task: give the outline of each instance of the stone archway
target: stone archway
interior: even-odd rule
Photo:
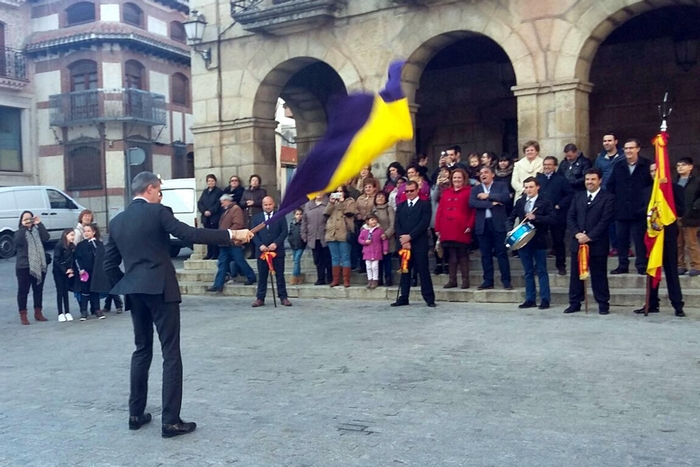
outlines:
[[[510,89],[516,85],[516,75],[509,57],[500,44],[485,35],[467,31],[453,31],[433,37],[420,46],[409,58],[403,77],[407,84],[409,100],[414,103],[416,135],[413,151],[427,154],[432,166],[437,165],[440,151],[451,145],[462,145],[463,157],[470,151],[484,151],[517,153],[517,102]]]
[[[303,159],[313,145],[325,132],[327,124],[327,110],[335,96],[347,95],[345,84],[336,70],[323,61],[309,57],[300,57],[285,61],[269,71],[258,87],[253,103],[252,113],[254,122],[253,135],[255,157],[254,164],[255,170],[263,176],[264,184],[269,191],[282,187],[279,161],[276,156],[275,137],[276,124],[274,120],[279,98],[283,99],[290,109],[296,124],[296,148],[299,162]]]

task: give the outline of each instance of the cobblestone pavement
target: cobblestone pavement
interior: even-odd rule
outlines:
[[[107,320],[65,323],[55,321],[52,279],[48,281],[46,314],[52,321],[20,326],[15,301],[14,260],[0,260],[0,367],[0,466],[322,466],[651,466],[700,465],[698,434],[700,378],[700,320],[674,318],[669,311],[646,319],[617,308],[606,318],[595,313],[564,316],[560,309],[519,311],[513,306],[439,303],[435,309],[417,305],[395,309],[382,302],[299,300],[290,308],[250,308],[252,298],[186,297],[182,305],[182,343],[185,373],[183,418],[199,423],[196,433],[172,439],[160,438],[160,353],[154,355],[148,410],[154,414],[154,422],[138,431],[127,430],[128,369],[133,344],[129,314],[107,316]]]

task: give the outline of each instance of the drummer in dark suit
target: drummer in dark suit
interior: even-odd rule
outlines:
[[[536,270],[539,280],[541,301],[538,309],[548,309],[551,301],[549,279],[547,269],[547,243],[546,239],[547,227],[556,223],[556,216],[551,201],[545,196],[539,194],[540,186],[535,177],[528,177],[523,182],[525,195],[518,199],[506,223],[506,227],[509,231],[513,229],[516,218],[529,222],[536,230],[535,236],[519,249],[519,257],[523,265],[524,271],[526,291],[526,301],[518,306],[521,309],[536,307],[536,288],[534,276]]]
[[[254,235],[248,230],[218,230],[194,228],[176,220],[171,209],[159,203],[161,181],[151,172],[142,172],[134,178],[131,186],[135,196],[130,205],[109,223],[110,238],[105,250],[104,270],[114,285],[111,294],[126,295],[126,309],[131,309],[136,348],[131,360],[131,388],[129,400],[129,429],[136,430],[151,421],[151,414],[145,412],[148,388],[148,376],[153,354],[153,329],[154,323],[160,339],[163,360],[162,397],[162,436],[166,438],[186,434],[196,430],[195,422],[185,422],[180,419],[183,373],[180,346],[180,304],[181,296],[174,266],[169,255],[170,234],[182,240],[198,244],[229,244],[234,240],[248,242]],[[125,272],[119,268],[123,260]]]
[[[579,277],[579,264],[578,257],[579,245],[585,244],[589,245],[589,270],[594,298],[598,302],[600,315],[605,315],[609,314],[609,303],[610,295],[607,274],[607,260],[609,249],[609,241],[608,228],[613,221],[615,213],[615,197],[610,192],[601,190],[602,174],[599,168],[586,170],[585,179],[585,191],[576,193],[568,214],[568,227],[572,233],[571,250],[572,251],[569,298],[569,306],[563,313],[572,313],[580,311],[585,292],[583,282]]]

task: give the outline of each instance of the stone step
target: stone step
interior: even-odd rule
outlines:
[[[621,275],[608,275],[610,289],[618,289],[622,288],[644,290],[646,286],[646,276],[634,274],[625,274]],[[178,281],[191,282],[201,282],[211,285],[215,277],[215,270],[202,270],[182,269],[177,271]],[[686,275],[680,277],[681,286],[683,291],[695,288],[700,289],[700,276],[692,277]],[[556,273],[549,273],[550,287],[569,287],[569,275],[561,276]],[[524,277],[521,270],[513,270],[511,283],[515,287],[524,287]],[[447,274],[431,275],[435,289],[440,288],[448,282]],[[366,285],[367,279],[365,274],[353,272],[351,278],[351,283],[355,285]],[[470,271],[470,282],[475,287],[482,283],[482,270]],[[316,279],[315,271],[302,273],[303,283],[313,283]],[[289,284],[292,274],[288,269],[285,273],[285,279]],[[401,275],[395,272],[394,280],[397,285]],[[498,272],[496,272],[496,284],[500,285]],[[458,284],[461,284],[461,276],[458,275]],[[238,277],[238,281],[242,283],[245,279]],[[252,269],[257,273],[256,267]]]
[[[287,285],[288,298],[315,299],[376,300],[395,301],[397,294],[397,287],[379,287],[371,291],[362,286],[341,287],[315,286],[306,284],[298,286]],[[524,291],[521,287],[511,291],[499,289],[480,291],[473,288],[467,290],[435,288],[436,302],[508,303],[519,304],[524,300]],[[640,307],[644,301],[643,291],[627,288],[619,288],[611,293],[610,305],[634,308]],[[222,295],[229,296],[250,297],[252,302],[255,296],[256,285],[247,286],[238,284],[225,286]],[[191,295],[214,295],[205,289],[211,284],[184,281],[180,283],[181,293]],[[552,306],[566,306],[568,302],[568,287],[552,287]],[[700,290],[696,288],[684,291],[684,299],[687,309],[700,309]],[[411,289],[410,302],[417,304],[423,303],[419,287]],[[660,292],[661,306],[667,310],[671,310],[666,291],[663,285]],[[589,306],[591,311],[597,311],[597,306],[589,288]],[[272,290],[268,285],[268,296]],[[271,296],[267,301],[271,303]]]

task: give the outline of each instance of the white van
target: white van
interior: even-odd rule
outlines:
[[[161,203],[171,208],[175,217],[182,222],[193,227],[198,227],[197,195],[195,178],[185,178],[180,179],[163,180],[161,184],[161,190],[163,197]],[[182,247],[192,248],[192,245],[186,244],[175,237],[171,236],[171,244],[170,253],[171,257],[177,257]]]
[[[14,255],[15,251],[14,240],[14,232],[18,230],[19,217],[23,211],[28,210],[39,216],[49,233],[52,241],[58,241],[63,230],[67,228],[73,228],[77,225],[78,215],[85,208],[59,189],[49,186],[17,186],[0,188],[0,258],[8,258]]]

